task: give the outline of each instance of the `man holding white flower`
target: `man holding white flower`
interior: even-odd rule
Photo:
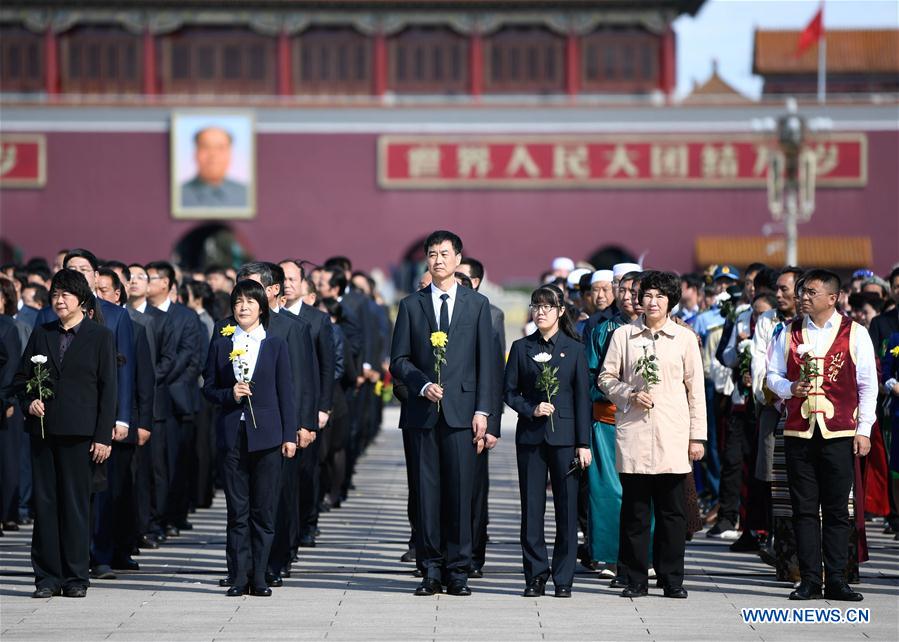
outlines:
[[[798,289],[801,315],[777,337],[770,352],[767,376],[768,387],[785,402],[787,414],[784,433],[786,459],[801,578],[800,586],[790,594],[790,599],[807,600],[821,597],[821,570],[823,557],[825,598],[843,601],[861,601],[863,596],[849,587],[845,577],[851,528],[847,502],[855,477],[854,457],[865,457],[870,449],[870,433],[874,422],[878,387],[874,347],[865,328],[838,313],[836,307],[841,285],[839,277],[831,271],[815,269],[804,273]]]

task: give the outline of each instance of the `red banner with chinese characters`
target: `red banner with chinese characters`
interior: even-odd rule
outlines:
[[[777,149],[776,140],[758,135],[644,135],[524,136],[504,135],[497,136],[381,136],[378,141],[378,177],[380,187],[390,189],[420,189],[637,188],[765,188],[769,159]],[[867,139],[865,134],[826,134],[809,141],[808,145],[817,155],[817,184],[822,187],[861,187],[867,183]]]
[[[46,181],[46,143],[44,135],[32,134],[1,134],[0,139],[0,187],[42,187]]]

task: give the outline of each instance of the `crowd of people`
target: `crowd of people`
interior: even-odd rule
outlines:
[[[135,553],[164,546],[191,528],[190,513],[211,505],[217,489],[223,489],[227,508],[227,596],[267,596],[289,576],[302,548],[316,546],[320,512],[337,510],[352,492],[356,463],[380,430],[387,388],[398,399],[408,486],[409,545],[401,560],[415,563],[419,595],[470,595],[469,579],[483,577],[488,537],[489,452],[500,444],[504,406],[517,413],[514,442],[519,480],[524,597],[542,597],[551,580],[557,597],[571,597],[578,562],[630,598],[648,595],[650,578],[666,597],[683,599],[685,545],[698,533],[728,541],[734,554],[756,554],[793,588],[790,599],[860,600],[858,567],[867,559],[865,520],[883,517],[885,532],[899,532],[893,479],[899,476],[899,441],[888,438],[899,417],[899,267],[886,280],[860,269],[845,284],[830,270],[750,265],[742,272],[729,264],[681,275],[622,262],[607,269],[558,257],[531,294],[528,325],[507,350],[504,313],[479,292],[485,265],[463,254],[462,240],[450,231],[436,231],[424,243],[427,267],[416,290],[391,310],[380,298],[374,280],[340,256],[316,265],[296,259],[187,273],[164,261],[141,264],[98,259],[87,249],[62,250],[51,265],[40,259],[0,266],[0,422],[0,524],[5,531],[33,522],[32,555],[37,598],[85,596],[91,579],[114,579],[118,570],[138,570]],[[552,492],[556,529],[551,558],[543,531],[548,489]]]

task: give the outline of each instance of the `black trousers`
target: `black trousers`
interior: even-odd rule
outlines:
[[[235,585],[245,586],[248,580],[256,587],[265,587],[265,579],[275,527],[275,506],[278,494],[282,458],[279,447],[253,452],[247,451],[246,423],[242,422],[235,446],[224,453],[223,460],[227,513],[226,556],[228,563],[228,573]]]
[[[485,449],[476,459],[475,466],[475,475],[472,499],[472,563],[474,568],[482,568],[485,562],[487,539],[488,513],[489,485],[489,451]]]
[[[516,448],[522,516],[520,534],[525,578],[528,582],[538,577],[548,579],[550,571],[544,532],[544,518],[547,498],[546,481],[548,472],[552,488],[556,527],[551,569],[554,584],[558,587],[572,585],[577,556],[577,512],[578,480],[575,475],[566,475],[575,452],[574,446],[555,447],[544,443],[537,445],[516,444]]]
[[[201,399],[198,411],[194,417],[194,453],[196,465],[194,475],[191,480],[191,502],[194,507],[207,508],[212,505],[214,494],[215,449],[215,432],[212,407],[205,399]]]
[[[151,533],[153,529],[152,509],[153,503],[153,462],[151,441],[156,437],[151,436],[150,442],[142,446],[135,446],[134,460],[135,477],[134,475],[133,498],[135,512],[136,532],[138,536]]]
[[[108,565],[128,559],[136,540],[133,471],[132,464],[136,447],[134,444],[113,442],[111,455],[106,462],[106,469],[108,482],[106,490],[96,494],[94,501],[96,517],[94,525],[92,547],[92,562],[97,565]]]
[[[471,428],[456,429],[448,426],[441,415],[434,429],[406,429],[411,439],[411,467],[414,487],[418,490],[417,514],[419,527],[416,533],[416,558],[425,578],[442,581],[444,568],[447,582],[465,581],[472,561],[471,511],[476,449],[472,441]]]
[[[414,449],[414,441],[411,433],[412,429],[401,431],[405,458],[407,482],[408,493],[407,498],[407,516],[410,527],[409,549],[414,549],[415,545],[418,527],[417,528],[418,518],[417,512],[418,500],[418,495],[413,468],[415,462]]]
[[[34,495],[35,522],[32,538],[31,555],[36,587],[54,589],[89,585],[90,533],[90,503],[92,479],[92,469],[89,451],[92,437],[68,437],[48,435],[43,440],[39,435],[30,437],[34,478]]]
[[[721,462],[721,472],[719,490],[719,502],[718,521],[727,520],[735,527],[738,523],[741,487],[743,482],[744,463],[751,458],[754,448],[756,418],[752,412],[732,411],[725,426]]]
[[[24,433],[19,425],[23,419],[17,408],[13,416],[9,418],[4,417],[0,418],[0,521],[5,522],[18,520],[20,516],[20,478],[22,443]],[[0,412],[5,409],[0,405]]]
[[[666,586],[675,588],[683,585],[686,523],[684,485],[686,474],[629,474],[621,473],[620,477],[622,488],[622,503],[620,516],[619,563],[618,574],[631,586],[646,586],[648,582],[650,531],[650,515],[652,510],[655,517],[655,529],[652,541],[654,564],[658,579]]]
[[[849,437],[824,439],[817,428],[811,439],[784,437],[785,455],[801,579],[816,585],[821,585],[822,551],[825,583],[835,585],[845,581],[844,574],[848,560],[849,537],[852,531],[848,507],[849,497],[854,478],[853,439]]]
[[[319,510],[320,476],[321,468],[319,458],[319,453],[322,443],[318,438],[304,449],[298,450],[296,457],[299,461],[297,470],[299,479],[298,494],[299,529],[300,537],[313,534],[317,524]]]
[[[268,569],[271,574],[276,575],[281,574],[290,562],[292,549],[297,545],[299,508],[297,496],[298,492],[298,453],[295,457],[290,459],[282,458],[278,495],[275,510],[275,530],[268,562]]]

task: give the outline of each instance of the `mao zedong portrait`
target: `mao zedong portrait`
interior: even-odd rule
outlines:
[[[195,176],[181,186],[181,206],[186,207],[210,207],[227,208],[248,206],[248,193],[246,184],[230,179],[227,175],[232,158],[233,138],[231,133],[221,127],[209,126],[198,130],[194,136],[194,156],[197,172]]]

